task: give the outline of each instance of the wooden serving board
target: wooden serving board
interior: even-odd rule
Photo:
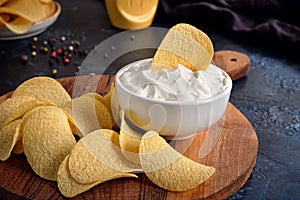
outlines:
[[[139,179],[129,178],[124,178],[112,180],[98,185],[86,192],[73,198],[76,199],[179,199],[224,199],[237,190],[244,184],[250,175],[256,161],[258,142],[256,134],[253,128],[249,122],[239,110],[229,103],[226,112],[221,120],[210,129],[197,133],[195,137],[181,141],[170,141],[171,145],[186,156],[198,162],[215,167],[217,172],[207,181],[195,188],[184,192],[171,192],[160,188],[154,184],[143,174],[138,174]],[[25,155],[12,155],[6,162],[0,162],[0,199],[65,199],[58,190],[56,182],[44,180],[33,172],[26,159]],[[114,80],[114,76],[105,75],[100,76],[88,76],[76,77],[76,82],[74,77],[58,79],[70,94],[75,97],[88,92],[98,92],[102,94],[106,93],[109,89],[111,84]],[[10,96],[11,92],[0,97],[0,103]]]

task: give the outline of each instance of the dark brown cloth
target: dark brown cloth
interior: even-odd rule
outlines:
[[[275,48],[290,52],[300,51],[300,1],[296,0],[160,0],[162,11],[167,18],[177,22],[184,22],[193,24],[204,29],[222,32],[232,36],[258,43],[266,44],[274,48]]]

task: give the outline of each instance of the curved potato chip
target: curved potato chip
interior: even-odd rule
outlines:
[[[0,28],[4,28],[5,26],[5,22],[8,22],[13,19],[12,18],[9,14],[4,13],[0,13]]]
[[[104,96],[99,95],[101,94],[95,93],[88,93],[83,95],[83,96],[87,96],[92,97],[96,99],[105,105],[108,110],[110,113],[111,117],[113,121],[113,126],[115,122],[114,119],[114,117],[112,113],[112,95],[114,92],[114,84],[112,84],[110,89],[108,93]]]
[[[42,11],[43,15],[41,19],[38,21],[41,21],[47,19],[52,16],[55,12],[56,11],[56,7],[55,3],[51,0],[49,1],[40,1],[42,2],[41,7],[42,5]]]
[[[8,22],[6,21],[0,16],[0,22],[6,26],[4,27],[6,27],[11,31],[18,34],[23,34],[27,32],[31,27],[33,23],[30,21],[24,18],[20,17],[18,17],[13,20]],[[1,9],[0,11],[1,13]]]
[[[34,172],[39,175],[39,176],[48,180],[57,180],[57,171],[61,162],[62,162],[65,157],[72,149],[75,145],[76,141],[71,131],[67,117],[64,111],[57,107],[49,106],[45,106],[32,112],[31,114],[25,122],[23,130],[23,135],[22,140],[23,144],[24,152],[29,163]]]
[[[143,135],[140,146],[140,157],[141,165],[147,176],[150,180],[158,186],[171,191],[183,191],[188,190],[194,188],[205,181],[215,172],[215,168],[198,163],[182,155],[171,147],[157,132],[149,131]]]
[[[129,164],[122,156],[118,144],[119,137],[117,133],[112,130],[104,129],[98,130],[94,131],[81,139],[79,141],[73,149],[70,154],[69,159],[69,168],[71,176],[78,182],[83,183],[91,183],[99,180],[102,182],[115,178],[124,177],[138,177],[135,175],[127,172],[140,171],[140,169],[135,169],[133,165]]]
[[[75,124],[81,135],[84,136],[95,130],[100,129],[111,129],[113,125],[112,119],[110,113],[104,104],[103,104],[95,98],[92,98],[88,95],[83,95],[83,96],[73,99],[66,107],[65,105],[65,110],[71,115],[75,122]]]
[[[0,129],[4,124],[5,122],[16,108],[26,102],[32,100],[36,99],[35,98],[31,96],[27,95],[22,95],[24,96],[13,97],[15,98],[9,98],[4,101],[0,104]]]
[[[13,92],[12,97],[14,97],[24,95],[28,95],[33,96],[38,99],[47,99],[51,101],[55,104],[60,107],[63,107],[67,102],[71,101],[71,97],[70,96],[59,82],[54,79],[49,77],[45,77],[41,76],[42,77],[37,77],[27,80],[17,87],[17,89]]]
[[[5,125],[17,119],[18,119],[22,118],[24,114],[33,109],[40,106],[57,106],[49,100],[45,99],[34,99],[26,102],[25,102],[19,106],[15,109],[13,111],[9,117],[4,124]]]
[[[13,14],[19,16],[32,22],[35,22],[40,20],[43,16],[43,11],[41,3],[39,0],[32,0],[28,1],[20,0],[11,0],[7,2],[1,7],[0,8],[0,12],[3,12]]]
[[[104,104],[105,104],[107,108],[111,110],[111,106],[112,102],[111,103],[112,98],[112,94],[114,93],[115,88],[114,83],[112,83],[110,89],[106,95],[104,95]]]
[[[2,128],[2,131],[0,131],[0,147],[1,151],[0,152],[0,160],[4,161],[8,159],[11,154],[13,148],[19,139],[20,137],[20,129],[21,119],[20,119],[12,122]]]
[[[165,68],[177,68],[177,65],[180,64],[194,71],[199,70],[206,70],[210,63],[213,57],[214,52],[213,45],[209,37],[203,32],[195,27],[188,24],[181,23],[176,25],[171,28],[163,39],[156,52],[153,59],[151,68],[154,70]]]
[[[39,109],[41,109],[46,106],[41,106],[33,108],[24,114],[20,120],[21,120],[19,134],[19,138],[12,151],[14,152],[12,153],[18,154],[22,154],[24,152],[22,140],[23,132],[24,127],[25,123],[29,117],[30,117],[32,113]]]
[[[0,0],[0,6],[7,2],[8,1],[10,0]]]
[[[135,163],[136,164],[140,164],[139,153],[139,148],[141,140],[142,135],[136,131],[129,127],[124,116],[124,112],[123,111],[122,115],[120,131],[119,139],[120,143],[120,147],[125,158],[131,162]]]
[[[58,170],[58,175],[57,180],[58,188],[62,195],[63,195],[70,198],[82,193],[99,184],[102,181],[97,181],[92,183],[86,184],[82,184],[76,181],[71,175],[69,169],[69,155],[67,155],[61,164]]]

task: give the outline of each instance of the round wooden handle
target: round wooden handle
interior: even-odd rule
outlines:
[[[221,68],[228,73],[232,80],[234,80],[238,79],[247,75],[250,69],[250,58],[246,55],[242,53],[234,51],[228,50],[223,50],[219,51],[216,51],[214,54],[213,60],[215,64],[216,65]]]

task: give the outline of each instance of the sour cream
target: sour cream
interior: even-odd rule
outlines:
[[[180,65],[175,69],[168,68],[160,70],[151,70],[151,59],[143,59],[145,60],[138,61],[134,63],[121,74],[119,78],[124,87],[138,95],[148,98],[167,101],[177,101],[184,102],[201,100],[215,96],[227,87],[229,83],[228,77],[226,77],[220,69],[214,65],[210,64],[206,71],[202,70],[194,72],[184,66]]]

